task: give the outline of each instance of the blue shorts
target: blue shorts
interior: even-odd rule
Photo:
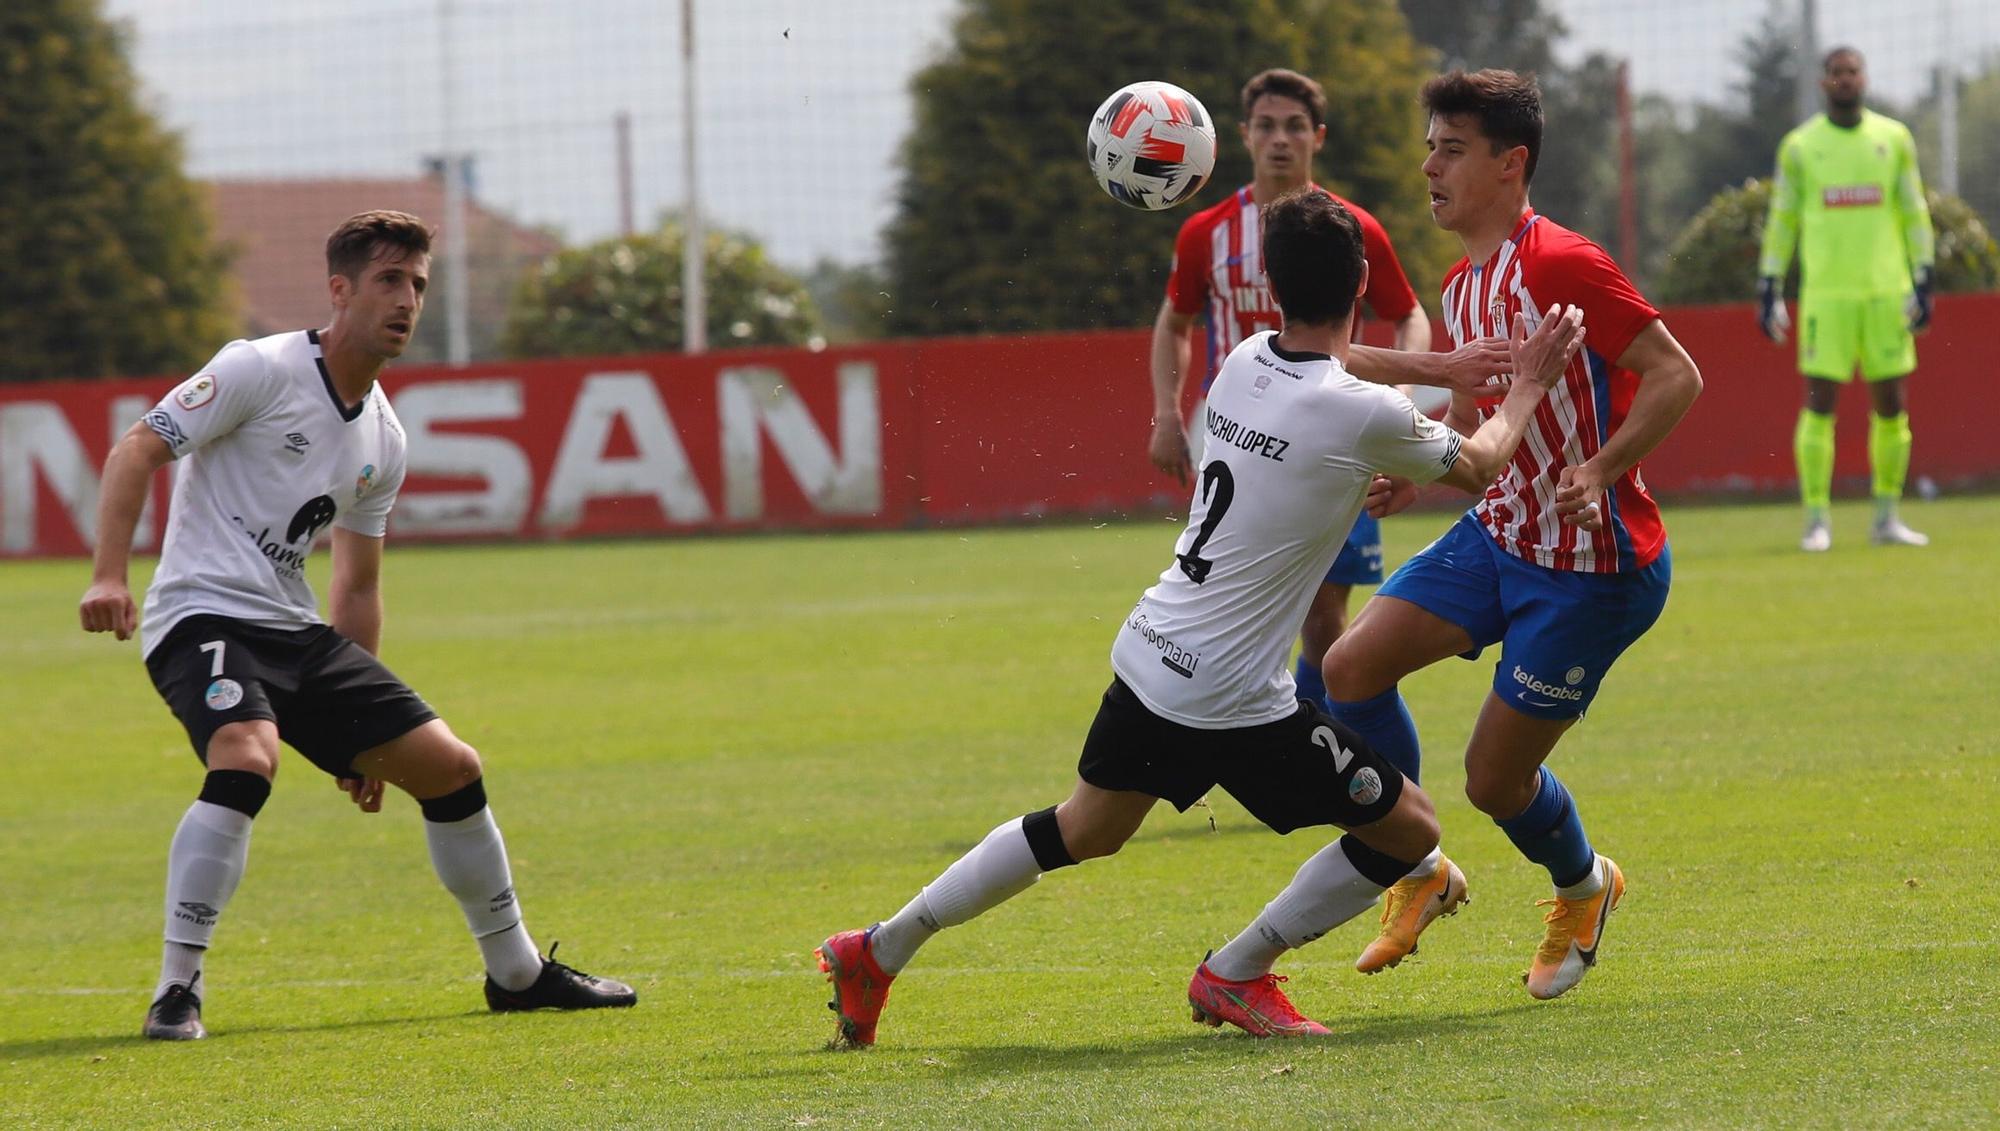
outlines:
[[[1363,511],[1358,516],[1340,553],[1324,578],[1324,584],[1353,585],[1377,585],[1383,581],[1383,563],[1379,520]]]
[[[1503,644],[1493,683],[1494,693],[1515,710],[1534,717],[1563,720],[1582,716],[1610,667],[1661,615],[1671,582],[1671,553],[1666,546],[1650,566],[1632,573],[1594,574],[1546,568],[1505,553],[1470,512],[1423,551],[1402,565],[1378,591],[1378,595],[1405,600],[1465,629],[1475,644],[1464,658],[1475,659],[1488,644]]]

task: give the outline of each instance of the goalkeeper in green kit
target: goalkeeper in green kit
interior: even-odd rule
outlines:
[[[1839,388],[1859,369],[1871,392],[1869,448],[1876,513],[1871,538],[1877,544],[1922,546],[1929,538],[1904,526],[1897,512],[1913,444],[1904,402],[1904,380],[1916,367],[1914,335],[1931,322],[1934,238],[1911,133],[1902,123],[1864,109],[1865,64],[1858,50],[1842,46],[1824,56],[1822,84],[1827,110],[1789,132],[1780,144],[1770,209],[1763,235],[1759,287],[1760,321],[1765,334],[1781,344],[1790,325],[1782,297],[1782,281],[1797,246],[1802,260],[1798,332],[1799,368],[1806,380],[1806,399],[1795,431],[1795,454],[1807,521],[1800,548],[1813,553],[1831,548],[1829,505],[1834,458],[1834,414]]]

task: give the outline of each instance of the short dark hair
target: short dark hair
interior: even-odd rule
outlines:
[[[1425,82],[1421,96],[1422,105],[1432,117],[1467,117],[1476,121],[1479,132],[1490,142],[1496,155],[1506,148],[1525,146],[1528,152],[1523,183],[1531,183],[1538,161],[1544,126],[1541,93],[1534,75],[1490,68],[1469,73],[1458,69]]]
[[[1865,68],[1865,58],[1859,50],[1851,46],[1841,45],[1833,48],[1824,55],[1822,62],[1822,73],[1830,72],[1836,59],[1844,55],[1850,55]]]
[[[1317,81],[1296,71],[1280,68],[1264,71],[1251,78],[1241,90],[1241,106],[1244,121],[1248,121],[1257,100],[1266,95],[1275,95],[1296,100],[1305,106],[1315,127],[1324,125],[1328,103],[1323,89]]]
[[[401,251],[401,256],[429,253],[434,231],[416,216],[404,212],[388,210],[371,210],[354,215],[343,222],[331,233],[325,245],[328,275],[339,274],[357,282],[370,263],[384,250]]]
[[[1266,276],[1287,324],[1337,325],[1350,315],[1364,273],[1364,251],[1360,225],[1349,210],[1324,192],[1310,186],[1284,195],[1261,209],[1262,251]]]

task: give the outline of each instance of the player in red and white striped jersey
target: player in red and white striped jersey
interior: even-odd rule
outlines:
[[[1166,296],[1154,326],[1151,366],[1154,407],[1149,456],[1156,467],[1186,483],[1202,453],[1193,450],[1180,411],[1187,374],[1194,363],[1192,339],[1196,321],[1203,323],[1202,387],[1205,392],[1223,360],[1237,344],[1258,333],[1279,329],[1283,320],[1268,283],[1260,252],[1262,208],[1282,195],[1312,185],[1312,159],[1325,143],[1327,98],[1317,81],[1293,71],[1275,68],[1256,75],[1243,87],[1241,135],[1253,164],[1253,180],[1220,203],[1192,216],[1180,229]],[[1296,673],[1301,695],[1321,700],[1320,660],[1347,623],[1351,587],[1379,583],[1383,577],[1378,520],[1364,512],[1357,520],[1344,549],[1316,593],[1301,628],[1301,652]],[[1360,304],[1396,328],[1395,349],[1423,353],[1430,350],[1431,323],[1411,287],[1384,228],[1368,211],[1329,192],[1351,212],[1360,225],[1369,278]]]
[[[1670,583],[1671,557],[1658,510],[1644,486],[1638,462],[1674,429],[1702,387],[1695,364],[1603,249],[1532,211],[1527,198],[1543,134],[1540,95],[1532,78],[1489,70],[1440,76],[1424,87],[1430,154],[1425,163],[1434,220],[1460,237],[1467,256],[1448,273],[1444,294],[1446,326],[1459,344],[1504,331],[1518,314],[1532,326],[1557,305],[1583,310],[1586,346],[1537,410],[1527,438],[1480,504],[1385,583],[1326,657],[1325,674],[1335,714],[1416,780],[1420,753],[1416,730],[1396,687],[1402,677],[1437,661],[1502,644],[1501,658],[1466,752],[1467,793],[1529,859],[1547,869],[1557,890],[1527,981],[1531,995],[1549,999],[1573,987],[1595,961],[1603,926],[1626,886],[1617,866],[1593,850],[1569,793],[1543,764],[1561,736],[1583,715],[1607,669],[1659,616]],[[1393,965],[1414,948],[1419,931],[1465,897],[1465,877],[1439,852],[1387,895],[1383,931],[1356,963],[1366,973]],[[1456,395],[1446,421],[1463,433],[1491,414],[1496,402]],[[1382,483],[1382,511],[1391,513],[1415,494],[1403,484]]]
[[[1537,424],[1502,476],[1472,511],[1507,552],[1549,568],[1598,573],[1626,572],[1652,564],[1667,543],[1658,508],[1644,486],[1636,461],[1603,486],[1614,498],[1588,526],[1560,521],[1556,503],[1561,482],[1592,461],[1624,425],[1642,376],[1618,362],[1645,328],[1658,324],[1659,312],[1639,294],[1601,247],[1528,209],[1518,217],[1514,229],[1480,266],[1463,259],[1448,272],[1444,285],[1444,322],[1456,342],[1503,332],[1517,311],[1533,326],[1552,304],[1577,305],[1588,296],[1586,350],[1580,353],[1537,415]],[[1455,405],[1454,423],[1470,427],[1492,409],[1490,401]]]

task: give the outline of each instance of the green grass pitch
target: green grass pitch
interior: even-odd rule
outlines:
[[[83,562],[0,565],[0,700],[7,785],[0,793],[0,1118],[9,1126],[1497,1126],[1886,1126],[2000,1125],[2000,884],[2000,739],[2000,498],[1913,505],[1929,550],[1871,549],[1861,504],[1840,507],[1832,554],[1800,555],[1793,508],[1672,508],[1677,577],[1664,620],[1622,662],[1556,759],[1599,847],[1618,858],[1632,885],[1593,974],[1566,999],[1536,1004],[1521,987],[1546,883],[1464,799],[1458,756],[1492,664],[1449,663],[1408,682],[1449,849],[1470,874],[1475,900],[1398,970],[1366,980],[1350,968],[1373,923],[1352,923],[1282,963],[1295,1001],[1337,1033],[1317,1042],[1264,1042],[1190,1025],[1182,994],[1194,963],[1252,916],[1327,834],[1271,835],[1218,793],[1212,815],[1160,808],[1122,855],[1066,872],[925,949],[898,984],[874,1051],[838,1054],[811,948],[830,932],[882,918],[997,822],[1063,798],[1107,668],[1112,627],[1169,557],[1174,524],[561,546],[390,549],[386,657],[481,752],[532,933],[571,962],[636,984],[639,1008],[604,1015],[488,1015],[480,997],[477,953],[428,865],[416,807],[403,796],[365,817],[303,759],[288,755],[208,966],[207,1043],[166,1047],[136,1037],[156,969],[165,847],[200,772],[144,675],[135,647],[77,631]],[[1431,511],[1384,524],[1393,564],[1450,522]]]

